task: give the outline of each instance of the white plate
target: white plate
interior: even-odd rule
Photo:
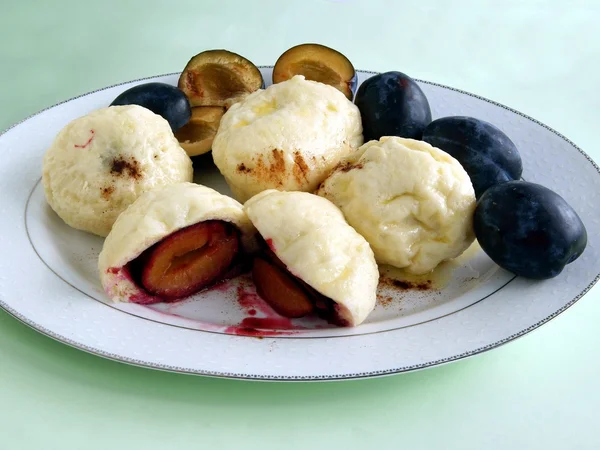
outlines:
[[[144,306],[132,304],[111,305],[100,288],[95,263],[103,240],[67,227],[47,206],[40,183],[42,156],[59,130],[71,120],[110,103],[118,94],[131,86],[152,80],[176,84],[178,74],[169,74],[112,86],[51,107],[13,127],[0,136],[0,249],[0,306],[27,325],[62,342],[97,355],[132,364],[171,371],[234,378],[281,380],[316,380],[372,377],[424,368],[464,358],[500,346],[540,326],[574,304],[600,277],[600,169],[586,154],[554,130],[514,110],[471,94],[432,83],[419,81],[430,102],[434,118],[450,115],[468,115],[489,121],[507,133],[521,151],[525,178],[545,185],[558,192],[576,209],[587,227],[589,243],[584,254],[555,279],[537,282],[516,277],[497,267],[475,244],[461,259],[444,265],[436,277],[445,285],[439,290],[403,290],[382,283],[378,305],[365,324],[355,328],[335,328],[317,319],[286,320],[278,317],[257,297],[247,277],[242,278],[177,304]],[[195,161],[196,180],[226,193],[230,192],[207,155]],[[261,68],[265,80],[271,80],[271,68]],[[359,83],[374,74],[360,71]]]

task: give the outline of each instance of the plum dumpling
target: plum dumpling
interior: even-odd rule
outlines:
[[[348,225],[339,209],[328,200],[309,193],[266,190],[247,201],[244,206],[245,211],[260,235],[261,248],[254,258],[253,267],[253,278],[258,294],[280,314],[287,317],[299,317],[314,313],[339,326],[356,326],[363,322],[375,306],[379,274],[372,250],[364,238]]]
[[[212,154],[215,164],[223,175],[237,200],[243,202],[265,189],[312,192],[341,159],[356,150],[363,142],[361,120],[358,108],[334,87],[318,82],[305,80],[303,76],[297,75],[288,80],[250,94],[242,101],[233,105],[223,116],[212,146]]]
[[[209,188],[191,183],[180,183],[166,188],[145,193],[120,215],[105,242],[99,257],[99,272],[102,285],[109,298],[116,302],[131,302],[144,304],[175,301],[191,295],[217,282],[238,274],[252,252],[256,249],[255,229],[238,202]]]
[[[102,108],[72,121],[61,130],[44,156],[42,180],[47,201],[51,207],[69,226],[104,237],[108,234],[118,216],[144,192],[181,182],[188,182],[192,180],[193,173],[191,160],[175,138],[169,124],[164,118],[141,106],[128,105]]]

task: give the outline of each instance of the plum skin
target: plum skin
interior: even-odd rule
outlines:
[[[168,121],[173,133],[188,123],[191,117],[191,108],[188,100],[186,96],[181,90],[174,86],[165,83],[155,82],[151,82],[138,85],[126,90],[114,99],[110,106],[135,104],[144,107],[161,116]]]
[[[424,129],[431,121],[431,111],[429,103],[425,95],[417,83],[408,76],[400,72],[394,71],[375,75],[364,81],[357,90],[354,103],[359,108],[361,115],[365,142],[379,139],[383,136],[396,136],[420,140]]]
[[[551,190],[538,184],[524,181],[510,181],[491,187],[482,195],[477,204],[474,215],[474,231],[483,250],[496,264],[517,275],[533,279],[550,279],[561,273],[565,266],[578,258],[583,252],[587,243],[587,233],[584,225],[579,216],[563,198]]]
[[[462,116],[451,116],[435,120],[426,127],[423,133],[423,140],[449,154],[459,161],[470,177],[478,199],[492,185],[514,180],[518,180],[521,176],[523,168],[521,157],[515,145],[506,134],[490,123],[475,118]]]

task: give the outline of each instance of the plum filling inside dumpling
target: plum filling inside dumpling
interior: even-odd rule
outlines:
[[[230,277],[242,260],[240,240],[237,228],[228,222],[213,220],[198,223],[176,231],[150,247],[128,264],[128,269],[134,282],[147,293],[159,301],[174,301],[191,295],[211,285]],[[149,301],[140,301],[141,304]]]
[[[286,266],[263,241],[262,250],[253,260],[252,276],[258,295],[262,298],[280,315],[291,318],[299,318],[314,312],[320,317],[337,326],[350,326],[349,322],[339,313],[339,307],[337,303],[321,294],[302,280],[291,273]]]

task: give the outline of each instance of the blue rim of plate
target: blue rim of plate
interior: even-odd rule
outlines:
[[[519,338],[542,326],[568,309],[584,296],[600,279],[600,271],[587,287],[562,307],[545,318],[522,330],[498,341],[475,349],[452,356],[424,363],[385,370],[335,375],[294,376],[259,375],[190,369],[162,364],[156,364],[103,351],[80,343],[52,331],[32,321],[19,313],[0,299],[0,307],[17,320],[40,333],[57,341],[82,351],[111,360],[135,366],[170,372],[230,379],[266,381],[329,381],[359,379],[379,377],[424,369],[464,359],[492,350]],[[443,88],[481,100],[514,113],[546,129],[559,137],[581,153],[596,170],[600,176],[600,168],[587,153],[559,132],[539,121],[523,113],[499,103],[469,92],[437,83],[414,78],[417,82]],[[0,137],[10,130],[33,117],[62,104],[108,89],[131,83],[181,74],[179,72],[173,72],[118,83],[85,93],[60,102],[39,111],[19,121],[0,133]],[[357,70],[359,72],[375,75],[380,72]],[[260,69],[272,69],[274,66],[256,66]]]

